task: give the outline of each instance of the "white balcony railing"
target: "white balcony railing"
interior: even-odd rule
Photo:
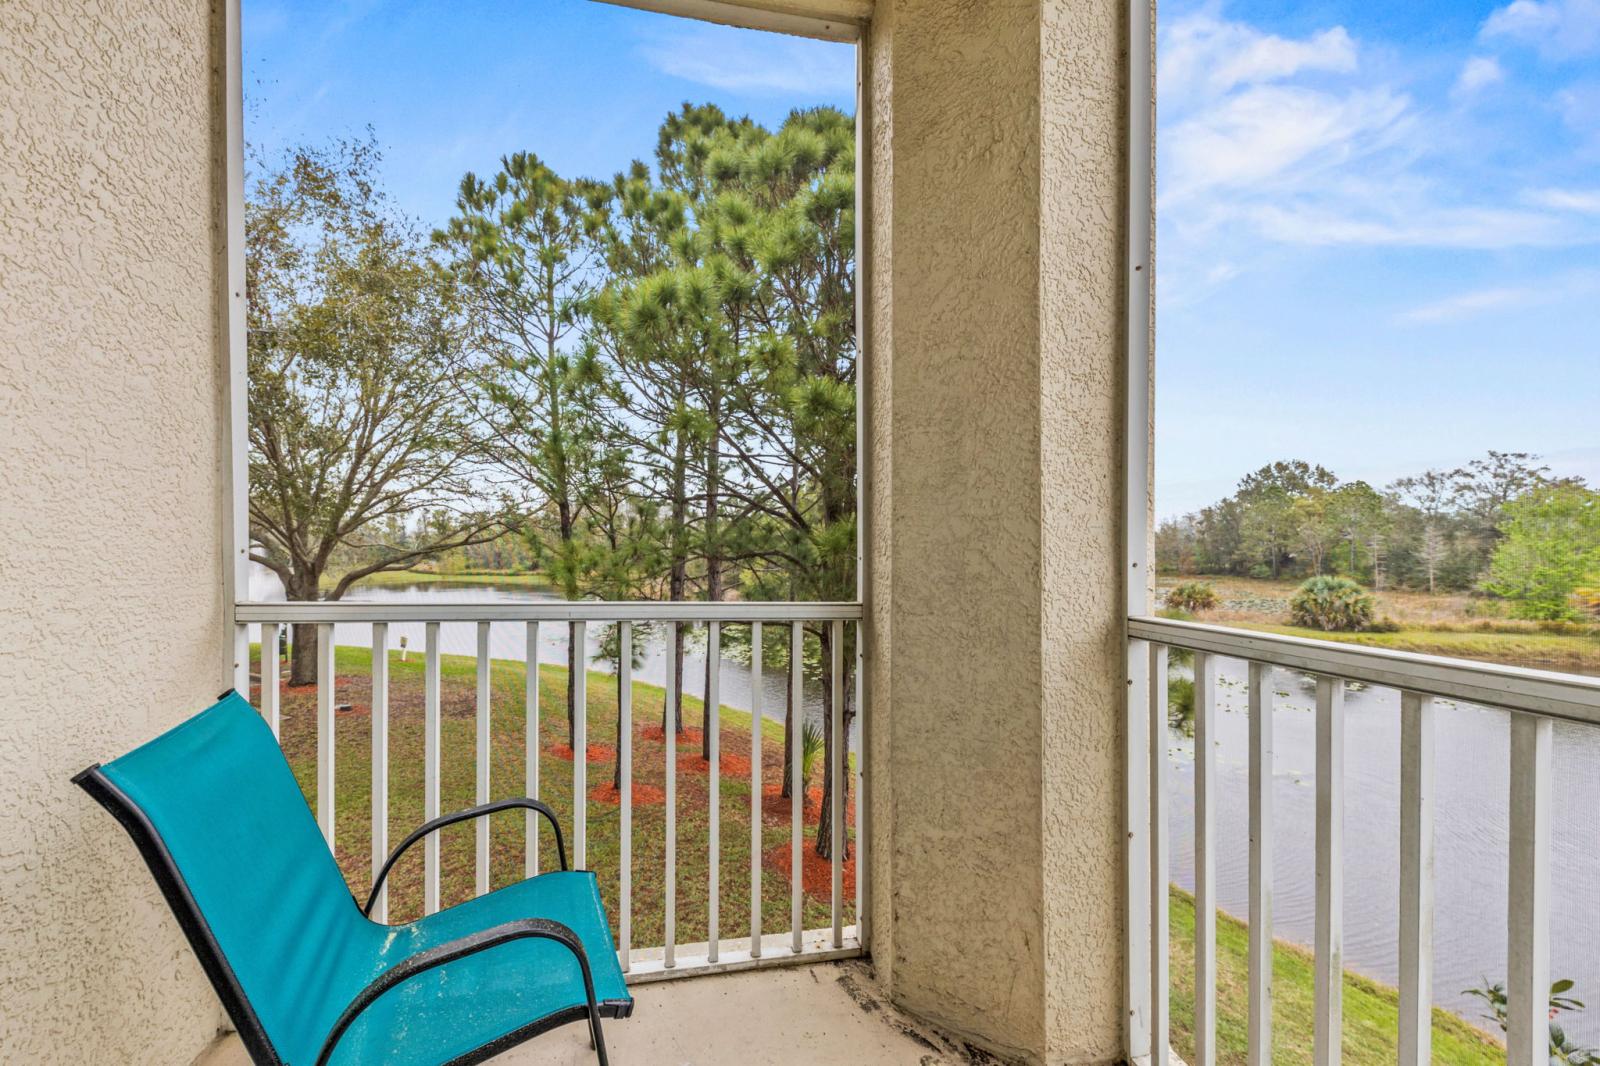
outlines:
[[[1147,893],[1148,959],[1130,959],[1130,989],[1135,1025],[1143,1018],[1154,1063],[1163,1066],[1168,1054],[1168,649],[1194,652],[1194,1066],[1211,1066],[1217,1060],[1216,817],[1217,659],[1240,659],[1248,665],[1248,1057],[1252,1065],[1271,1062],[1273,885],[1272,688],[1266,672],[1280,666],[1315,678],[1314,1061],[1320,1066],[1339,1062],[1343,987],[1344,689],[1349,680],[1400,692],[1399,965],[1399,1064],[1418,1066],[1431,1062],[1434,892],[1434,698],[1460,700],[1510,712],[1510,739],[1507,1062],[1514,1066],[1548,1062],[1553,724],[1557,719],[1600,727],[1600,678],[1590,678],[1145,617],[1128,620],[1132,677],[1129,731],[1130,907]]]
[[[348,645],[349,625],[371,626],[371,862],[375,877],[390,847],[390,625],[423,626],[423,819],[439,817],[446,756],[441,741],[441,625],[464,623],[476,626],[475,743],[471,758],[476,804],[491,800],[491,626],[525,626],[523,721],[539,722],[538,648],[540,626],[559,622],[579,648],[587,649],[586,628],[592,624],[616,624],[618,647],[617,855],[615,868],[595,870],[605,888],[614,885],[613,914],[620,961],[630,981],[860,955],[866,932],[864,831],[845,820],[848,806],[861,821],[865,744],[851,752],[843,714],[846,695],[846,626],[860,626],[859,603],[676,603],[583,601],[491,604],[313,602],[236,604],[236,655],[247,667],[251,628],[258,625],[262,660],[257,706],[277,736],[282,726],[279,643],[284,625],[315,625],[318,660],[315,720],[315,815],[334,852],[339,781],[335,742],[337,665],[335,638]],[[789,923],[782,933],[763,929],[763,843],[763,656],[750,655],[751,746],[749,756],[749,926],[728,937],[720,925],[724,836],[722,832],[721,669],[708,672],[709,757],[703,813],[706,823],[705,941],[678,944],[679,788],[678,745],[663,735],[663,840],[649,842],[663,857],[663,866],[650,875],[662,899],[661,942],[634,945],[636,891],[634,793],[634,629],[649,623],[670,649],[679,626],[704,626],[708,662],[722,664],[722,632],[729,626],[748,627],[751,648],[762,648],[763,628],[787,631],[788,684],[796,708],[804,708],[803,650],[806,633],[829,633],[826,681],[831,687],[828,755],[823,769],[831,785],[829,926],[805,929],[804,851],[808,847],[800,741],[790,745],[793,786],[789,803]],[[565,832],[572,868],[591,869],[587,685],[575,685],[569,812]],[[441,843],[438,832],[427,838],[424,854],[423,911],[432,914],[441,906]],[[520,786],[508,792],[541,799],[539,733],[527,727]],[[481,895],[491,887],[490,822],[476,820],[474,892]],[[522,874],[531,878],[541,871],[538,817],[530,810],[525,817]],[[662,723],[675,716],[674,656],[666,653]],[[853,833],[854,884],[846,886],[841,858]],[[387,887],[373,917],[387,920]],[[860,641],[856,638],[854,670],[860,676]]]

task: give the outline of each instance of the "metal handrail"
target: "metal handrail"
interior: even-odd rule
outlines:
[[[1151,617],[1135,617],[1128,619],[1128,638],[1295,669],[1309,673],[1600,726],[1600,678],[1277,634],[1243,630],[1217,625]]]
[[[237,623],[314,623],[533,621],[654,622],[800,622],[862,619],[862,604],[854,602],[751,602],[553,601],[533,602],[453,603],[419,602],[380,603],[339,601],[241,602],[235,605]]]

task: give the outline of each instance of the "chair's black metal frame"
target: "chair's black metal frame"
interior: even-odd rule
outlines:
[[[368,1006],[390,989],[412,977],[442,965],[519,939],[538,938],[560,942],[575,954],[583,974],[587,1003],[554,1012],[440,1065],[473,1066],[549,1030],[575,1021],[588,1020],[593,1045],[601,1066],[609,1064],[601,1031],[601,1018],[626,1018],[632,1013],[632,1000],[596,1000],[590,968],[581,939],[569,927],[545,919],[533,918],[509,922],[425,950],[388,969],[356,996],[333,1026],[317,1059],[317,1066],[327,1062],[344,1032]],[[253,1061],[264,1066],[288,1066],[275,1049],[161,837],[142,809],[103,773],[98,763],[71,778],[123,825],[150,870]],[[369,915],[379,888],[395,862],[406,849],[442,827],[509,809],[533,809],[549,819],[554,828],[563,871],[568,867],[559,827],[551,808],[534,799],[518,798],[487,804],[433,819],[408,836],[390,856],[379,873],[363,913]]]

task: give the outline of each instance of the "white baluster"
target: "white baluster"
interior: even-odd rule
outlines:
[[[439,622],[426,623],[424,690],[425,701],[424,750],[425,820],[431,820],[440,816],[440,699]],[[425,840],[424,910],[429,915],[440,909],[440,854],[439,833],[432,833]]]
[[[667,622],[663,738],[665,765],[665,863],[664,968],[675,968],[676,878],[676,732],[676,637],[678,622]]]
[[[1511,736],[1507,1004],[1507,1066],[1543,1066],[1548,1060],[1550,877],[1553,721],[1523,713],[1511,714]]]
[[[1168,647],[1152,643],[1149,647],[1149,717],[1148,721],[1150,870],[1150,1023],[1151,1055],[1153,1066],[1166,1066],[1169,1056],[1170,1011],[1169,1006],[1169,979],[1170,879],[1167,772],[1168,757],[1167,746],[1169,714],[1168,695]]]
[[[491,753],[490,622],[480,621],[477,626],[476,677],[476,719],[475,804],[481,805],[490,801]],[[475,819],[475,893],[480,896],[490,891],[489,842],[490,821],[486,818]]]
[[[335,815],[336,811],[335,772],[336,736],[334,702],[336,672],[332,624],[317,624],[318,695],[317,742],[318,821],[330,849],[334,850]]]
[[[374,880],[388,855],[388,623],[377,622],[372,624],[372,685],[370,715],[371,719],[372,767],[371,800],[372,806],[371,853]],[[380,890],[372,914],[375,921],[387,922],[387,883]]]
[[[720,847],[720,622],[708,622],[708,645],[707,649],[708,683],[705,699],[708,735],[707,740],[710,762],[708,782],[708,881],[708,961],[715,964],[719,958],[720,918],[719,867]]]
[[[539,798],[541,746],[539,698],[539,622],[526,622],[525,640],[525,793],[528,798]],[[525,812],[525,878],[537,877],[539,869],[539,824],[541,816],[531,810]]]
[[[1194,682],[1193,688],[1195,739],[1195,1008],[1195,1066],[1214,1066],[1216,1059],[1216,918],[1215,871],[1216,861],[1215,790],[1217,782],[1215,712],[1215,660],[1208,654],[1196,651],[1193,656]]]
[[[1272,813],[1273,716],[1274,702],[1271,686],[1271,668],[1262,662],[1249,662],[1249,842],[1248,1018],[1247,1029],[1249,1066],[1269,1066],[1271,1059],[1271,1032],[1273,942]]]
[[[843,888],[842,877],[842,855],[844,847],[844,810],[845,754],[847,743],[843,728],[843,621],[836,620],[831,623],[831,720],[832,748],[830,765],[826,769],[831,776],[832,806],[830,811],[832,942],[834,948],[842,947],[843,940],[842,905]]]
[[[802,902],[803,886],[802,839],[803,803],[807,785],[803,776],[802,743],[804,715],[803,658],[804,626],[799,621],[791,624],[790,682],[792,695],[791,766],[791,912],[792,948],[795,953],[802,951]]]
[[[632,895],[631,891],[632,805],[632,688],[632,623],[624,621],[619,624],[619,722],[618,755],[620,775],[620,854],[619,858],[620,874],[619,955],[622,970],[627,973],[631,964],[631,917]]]
[[[762,623],[754,621],[751,625],[751,683],[750,860],[750,914],[751,940],[750,951],[753,958],[761,957],[762,891],[762,797],[763,671],[763,642]]]
[[[574,643],[577,675],[571,687],[574,694],[573,719],[573,773],[574,869],[587,870],[587,668],[586,623],[578,621],[569,628],[570,638]]]
[[[261,656],[261,677],[260,704],[262,714],[274,737],[279,738],[281,734],[280,665],[280,625],[276,623],[262,624]]]
[[[1315,989],[1314,1066],[1335,1066],[1341,1059],[1342,1017],[1343,820],[1344,764],[1344,681],[1336,678],[1318,676],[1316,684],[1316,896],[1314,980]]]
[[[1434,747],[1432,698],[1413,692],[1401,693],[1399,980],[1399,1066],[1427,1066],[1432,1061],[1431,1044],[1434,839]]]

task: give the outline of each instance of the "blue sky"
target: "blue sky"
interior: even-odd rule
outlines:
[[[1381,5],[1366,0],[1167,0],[1161,11],[1158,292],[1157,510],[1164,516],[1192,510],[1228,492],[1241,473],[1276,458],[1301,457],[1379,484],[1428,466],[1454,466],[1488,449],[1540,451],[1558,472],[1600,477],[1600,0],[1426,0]],[[247,134],[266,150],[373,129],[385,152],[385,183],[400,206],[431,224],[446,218],[462,173],[492,171],[502,153],[531,148],[565,174],[605,177],[651,151],[660,117],[683,101],[709,101],[774,126],[795,105],[853,106],[854,62],[851,47],[727,29],[583,1],[318,3],[244,0]]]
[[[1433,1],[1396,4],[1344,0],[1164,3],[1159,37],[1157,508],[1162,516],[1187,511],[1224,494],[1241,472],[1278,457],[1301,457],[1377,484],[1427,466],[1453,466],[1489,448],[1541,452],[1556,470],[1600,481],[1600,26],[1600,0]]]

